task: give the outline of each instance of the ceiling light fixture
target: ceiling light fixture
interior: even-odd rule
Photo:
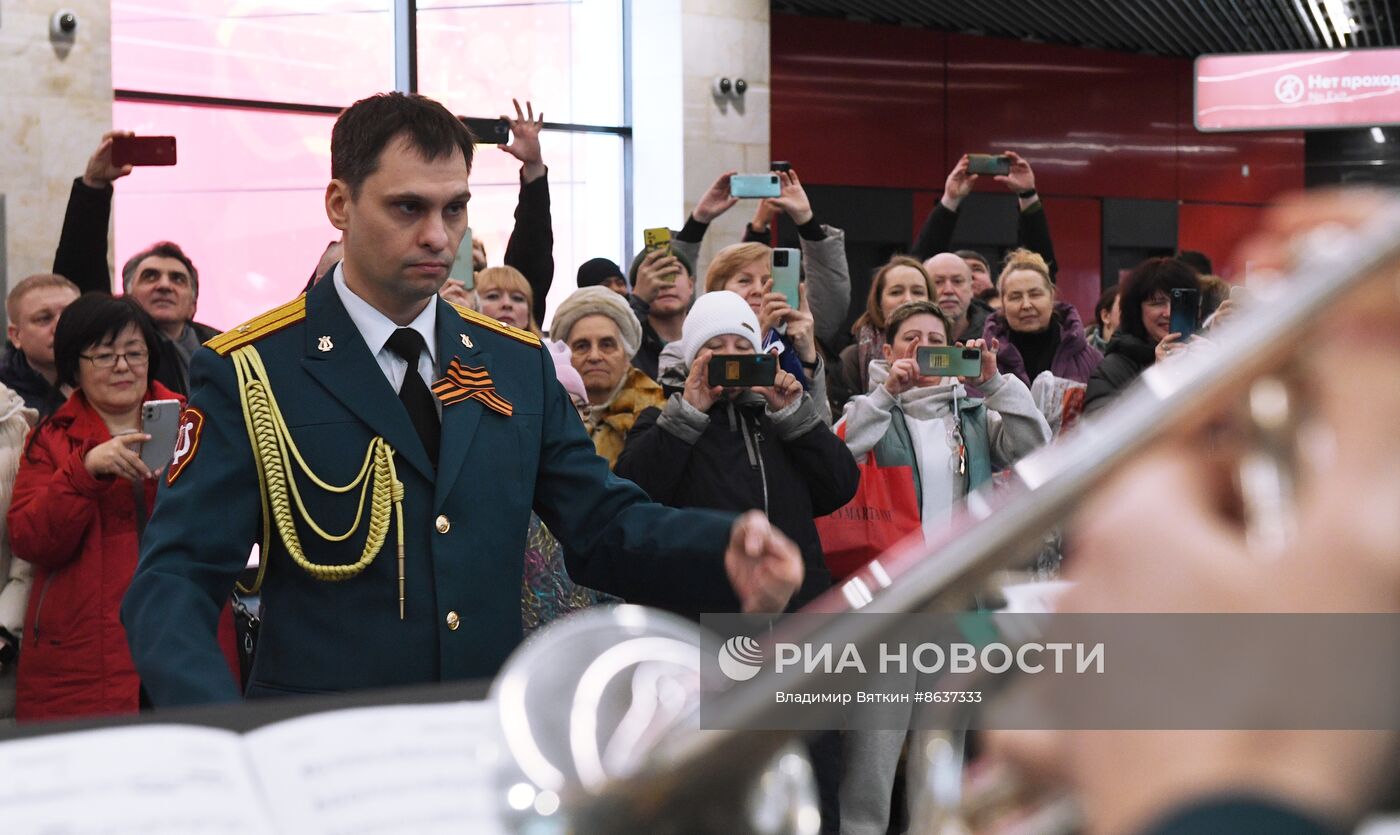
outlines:
[[[1385,133],[1380,127],[1371,127],[1371,134],[1374,141],[1378,144],[1384,144],[1387,140]]]
[[[1327,15],[1334,30],[1337,34],[1339,47],[1345,45],[1346,36],[1353,31],[1350,18],[1345,9],[1342,0],[1323,0]]]
[[[1323,38],[1327,48],[1333,48],[1333,39],[1331,30],[1327,23],[1326,18],[1317,0],[1308,0],[1308,6],[1315,23]]]

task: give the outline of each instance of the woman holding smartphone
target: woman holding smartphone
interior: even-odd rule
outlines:
[[[882,358],[869,363],[869,393],[852,397],[835,429],[858,461],[873,450],[875,467],[909,467],[921,526],[927,535],[940,529],[951,517],[952,509],[971,491],[990,478],[993,467],[1004,467],[1050,441],[1051,432],[1024,383],[1014,375],[997,373],[996,356],[978,339],[963,346],[982,350],[978,377],[937,377],[924,375],[918,360],[919,348],[948,346],[953,323],[935,302],[920,299],[903,304],[889,313],[883,335]],[[892,788],[906,731],[866,731],[847,731],[844,742],[845,768],[840,790],[842,831],[883,833],[889,826]],[[969,398],[965,390],[974,384],[986,398]]]
[[[989,477],[992,469],[1005,467],[1050,441],[1050,428],[1036,407],[1025,384],[1014,375],[997,373],[995,346],[990,349],[980,340],[972,340],[964,347],[982,350],[979,377],[933,377],[922,374],[917,358],[920,347],[949,347],[949,318],[936,303],[920,300],[903,304],[890,314],[884,331],[883,359],[869,363],[869,393],[851,398],[835,429],[858,460],[874,449],[878,466],[912,466],[924,531],[934,530],[951,515],[952,506]],[[965,386],[976,386],[985,397],[969,398]]]
[[[1137,267],[1123,283],[1120,301],[1120,325],[1107,347],[1103,360],[1088,381],[1084,407],[1085,414],[1092,414],[1111,403],[1148,368],[1174,351],[1185,347],[1171,327],[1171,291],[1175,289],[1200,291],[1200,278],[1195,271],[1175,259],[1158,257],[1147,260]]]
[[[153,379],[158,361],[156,326],[132,299],[93,293],[82,296],[66,308],[55,329],[54,350],[59,385],[71,393],[64,405],[34,429],[21,460],[8,517],[13,553],[33,565],[34,575],[24,627],[16,697],[16,717],[21,721],[137,712],[140,705],[140,687],[119,615],[121,602],[138,562],[140,532],[155,500],[156,480],[164,468],[151,469],[142,461],[140,446],[151,438],[142,431],[142,404],[148,401],[182,399]],[[233,657],[232,622],[225,611],[225,650]]]

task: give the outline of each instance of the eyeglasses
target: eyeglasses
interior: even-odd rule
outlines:
[[[122,353],[105,352],[93,355],[79,354],[81,358],[90,361],[95,368],[107,370],[115,368],[119,359],[125,359],[128,367],[133,368],[145,367],[149,359],[149,352],[145,350],[135,350]]]

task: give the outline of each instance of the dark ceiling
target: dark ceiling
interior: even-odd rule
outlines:
[[[1091,47],[1189,57],[1209,53],[1252,52],[1361,47],[1400,46],[1397,0],[772,0],[773,11],[905,25]]]

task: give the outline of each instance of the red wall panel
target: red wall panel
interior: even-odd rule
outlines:
[[[1044,198],[1046,216],[1049,222],[1058,265],[1057,292],[1060,299],[1074,304],[1079,311],[1086,327],[1091,326],[1094,306],[1100,294],[1100,268],[1102,244],[1101,202],[1094,198]]]
[[[914,189],[914,233],[941,192],[947,170],[962,153],[1016,150],[1033,162],[1060,260],[1062,296],[1089,312],[1099,293],[1103,197],[1179,200],[1179,247],[1207,252],[1224,272],[1230,251],[1255,223],[1262,204],[1303,185],[1304,153],[1302,133],[1199,134],[1191,121],[1191,63],[1184,60],[834,20],[775,14],[772,18],[772,146],[775,157],[790,159],[813,184]],[[1000,192],[1004,187],[985,177],[977,189]]]
[[[773,14],[771,26],[772,52],[771,58],[772,90],[771,147],[774,158],[790,160],[805,180],[814,184],[942,189],[947,167],[944,160],[944,34],[934,31]]]
[[[1017,151],[1032,163],[1040,189],[1058,195],[1171,199],[1176,198],[1177,72],[1183,62],[1173,59],[972,36],[949,34],[947,51],[948,149],[950,164],[965,152]]]
[[[1304,188],[1304,132],[1298,131],[1224,133],[1201,133],[1194,128],[1193,117],[1192,75],[1188,64],[1180,74],[1179,151],[1179,200],[1202,202],[1265,203],[1286,192]]]
[[[911,234],[909,239],[911,242],[916,241],[926,219],[942,196],[942,190],[934,191],[916,191],[913,195],[913,213]]]
[[[1179,209],[1179,245],[1181,249],[1201,251],[1211,259],[1216,273],[1227,280],[1239,279],[1232,267],[1230,260],[1236,246],[1255,229],[1264,210],[1263,206],[1214,204],[1182,203]]]

